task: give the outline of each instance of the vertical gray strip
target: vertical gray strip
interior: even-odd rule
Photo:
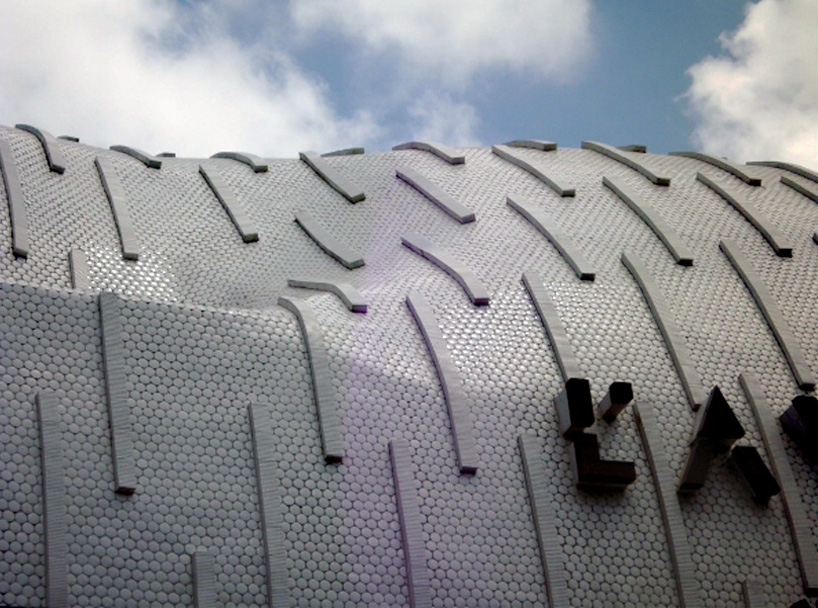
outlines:
[[[818,203],[818,191],[801,184],[785,176],[781,176],[780,182],[799,192],[799,193],[817,203]]]
[[[368,306],[359,291],[350,283],[342,282],[323,281],[299,279],[288,279],[288,287],[312,289],[331,292],[337,296],[351,312],[362,313],[366,313]]]
[[[24,124],[17,124],[16,128],[30,133],[36,136],[40,142],[46,157],[50,171],[60,174],[64,173],[66,166],[66,161],[55,138],[48,132],[30,125]]]
[[[548,175],[539,167],[529,162],[522,157],[512,151],[512,149],[506,146],[501,145],[499,146],[492,146],[492,153],[526,171],[546,185],[562,197],[571,197],[575,196],[575,188],[567,185],[561,176]]]
[[[745,606],[745,608],[769,608],[770,604],[767,595],[764,591],[762,584],[758,581],[746,580],[742,582],[742,589]]]
[[[533,518],[540,551],[541,560],[547,587],[549,608],[566,607],[570,605],[566,581],[562,551],[553,512],[553,501],[549,489],[552,484],[543,464],[542,457],[544,447],[542,439],[529,435],[521,434],[518,439]]]
[[[0,168],[2,172],[9,212],[12,235],[12,249],[15,256],[26,258],[29,251],[29,229],[26,209],[19,176],[14,159],[13,152],[8,142],[0,139]]]
[[[133,226],[124,189],[111,162],[106,158],[97,156],[95,160],[100,179],[112,210],[114,220],[119,234],[123,258],[127,260],[138,260],[140,247]]]
[[[752,161],[745,164],[752,166],[764,166],[776,168],[788,171],[817,183],[818,183],[818,173],[812,170],[802,166],[790,163],[775,161]]]
[[[799,563],[802,581],[805,591],[810,594],[818,592],[818,552],[816,552],[816,543],[801,495],[790,466],[784,442],[781,436],[780,427],[768,403],[761,384],[753,374],[744,373],[739,376],[741,385],[752,408],[768,454],[776,480],[779,484],[792,537]]]
[[[300,209],[295,211],[295,220],[305,233],[325,252],[348,269],[354,269],[365,265],[365,261],[361,255],[332,235],[322,226],[312,214],[305,210]]]
[[[396,150],[415,149],[429,152],[442,159],[452,165],[465,164],[465,156],[457,153],[451,148],[440,143],[428,141],[413,141],[394,146],[391,150]]]
[[[103,291],[98,297],[101,325],[103,365],[108,409],[116,492],[125,495],[132,495],[136,488],[136,476],[134,461],[131,425],[131,415],[126,380],[123,326],[120,297],[112,293]]]
[[[567,381],[572,378],[585,378],[571,346],[566,332],[553,303],[543,283],[542,278],[532,271],[522,274],[522,280],[536,308],[550,341],[564,380]]]
[[[216,608],[216,595],[214,582],[215,578],[214,569],[214,557],[211,553],[201,550],[197,550],[191,554],[194,608]]]
[[[138,149],[129,146],[121,145],[110,146],[110,149],[124,154],[130,156],[144,164],[147,168],[161,169],[162,165],[162,161],[151,155]]]
[[[299,153],[300,159],[313,169],[314,172],[336,191],[352,203],[356,203],[365,200],[365,195],[363,191],[331,166],[326,160],[316,153],[311,151],[308,151]]]
[[[664,525],[675,576],[680,604],[683,608],[691,608],[702,605],[698,586],[696,582],[696,570],[688,540],[685,526],[675,487],[675,474],[671,469],[663,447],[656,418],[651,405],[643,404],[633,403],[636,420],[653,477]]]
[[[711,165],[730,173],[744,182],[752,186],[762,186],[762,179],[756,175],[747,172],[739,166],[729,160],[697,152],[689,151],[679,151],[677,152],[670,152],[668,155],[692,158]]]
[[[682,334],[663,295],[640,259],[633,254],[628,255],[623,252],[621,260],[637,282],[656,322],[663,336],[667,348],[677,369],[690,405],[696,411],[705,400],[706,395],[701,378],[695,366]]]
[[[800,388],[807,391],[814,390],[816,381],[803,353],[798,344],[795,337],[771,293],[751,265],[749,261],[736,244],[723,239],[720,243],[720,247],[744,282],[766,320],[780,347],[787,360]]]
[[[693,266],[693,256],[692,252],[676,233],[664,220],[660,214],[633,190],[621,182],[617,182],[605,176],[602,183],[611,190],[637,214],[651,229],[663,243],[673,257],[677,264],[685,266]]]
[[[422,257],[428,260],[443,270],[459,283],[475,306],[489,305],[490,296],[486,288],[473,272],[457,260],[447,251],[418,234],[410,233],[402,238],[402,244]]]
[[[211,156],[211,158],[221,158],[234,160],[248,166],[256,173],[267,172],[269,168],[267,163],[261,157],[245,152],[237,152],[226,151],[222,152],[219,152]]]
[[[422,524],[412,462],[408,443],[404,440],[394,439],[389,442],[389,451],[404,553],[410,604],[414,608],[431,608],[431,590],[425,546],[423,538]]]
[[[588,149],[604,155],[623,164],[637,171],[658,186],[669,186],[671,181],[671,177],[657,175],[640,160],[637,160],[629,156],[630,152],[625,152],[609,145],[597,142],[589,141],[583,141],[581,145],[582,149]]]
[[[200,165],[199,171],[214,194],[222,205],[241,236],[243,241],[248,243],[258,241],[259,237],[257,227],[248,214],[244,206],[229,188],[217,171]]]
[[[85,253],[78,249],[72,249],[69,253],[69,263],[72,285],[73,289],[81,291],[88,291],[90,287],[88,259]]]
[[[557,144],[554,142],[536,139],[519,139],[507,142],[503,145],[510,147],[533,149],[544,151],[557,151]]]
[[[475,221],[475,214],[464,206],[441,188],[417,171],[409,168],[396,169],[396,176],[403,181],[407,183],[450,216],[462,224],[469,223]]]
[[[301,300],[279,297],[278,304],[296,315],[305,341],[309,361],[323,453],[325,462],[329,464],[342,462],[344,455],[344,438],[337,403],[337,397],[333,388],[328,356],[324,343],[323,336],[318,319],[311,307]]]
[[[785,235],[773,225],[767,217],[744,197],[737,193],[729,190],[702,173],[697,173],[697,179],[713,190],[747,219],[769,243],[779,257],[792,257],[792,247]]]
[[[595,273],[570,239],[556,227],[547,215],[532,203],[516,195],[507,197],[507,205],[516,210],[527,220],[554,246],[580,279],[591,281],[595,280]]]
[[[267,591],[267,604],[269,608],[281,608],[290,606],[282,499],[276,464],[276,454],[270,409],[267,405],[251,404],[248,408],[251,427],[256,478],[265,556]]]
[[[64,478],[63,445],[58,407],[59,399],[55,394],[47,392],[37,394],[36,401],[39,420],[39,431],[41,444],[44,528],[46,605],[50,608],[62,608],[68,606],[67,557],[67,497]]]
[[[443,391],[448,412],[459,470],[461,474],[474,474],[478,468],[478,454],[470,411],[458,370],[453,360],[438,323],[426,298],[420,292],[413,292],[406,297],[406,303],[414,318],[434,363]]]

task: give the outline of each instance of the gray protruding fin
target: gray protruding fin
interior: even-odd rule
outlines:
[[[772,294],[762,280],[757,274],[744,254],[735,243],[723,239],[720,243],[720,248],[729,260],[747,287],[769,326],[787,360],[800,388],[807,391],[815,390],[816,380],[796,339]]]
[[[295,212],[295,220],[305,233],[326,253],[348,269],[354,269],[365,265],[365,261],[361,255],[332,235],[324,228],[312,214],[302,209]]]
[[[450,421],[459,470],[461,474],[475,474],[478,468],[478,456],[471,415],[458,370],[448,348],[439,325],[426,298],[418,292],[412,292],[406,299],[407,306],[415,320],[434,363],[442,387]]]
[[[198,550],[191,554],[193,592],[194,608],[216,608],[217,604],[214,580],[215,578],[214,568],[215,562],[214,555],[208,551]]]
[[[552,174],[546,174],[543,169],[528,161],[508,147],[501,145],[496,145],[491,147],[494,154],[512,164],[513,164],[526,171],[546,185],[562,197],[571,197],[575,196],[576,191],[574,187],[567,185],[562,177]]]
[[[146,167],[156,169],[161,169],[162,165],[162,161],[155,157],[139,149],[123,145],[112,145],[110,149],[127,155],[132,157],[144,164]]]
[[[669,155],[675,156],[692,158],[716,167],[733,175],[749,185],[754,186],[762,186],[762,179],[758,176],[748,172],[738,165],[726,159],[698,152],[688,151],[679,151],[677,152],[670,152]]]
[[[415,149],[429,152],[442,159],[452,165],[465,164],[465,156],[456,152],[450,147],[440,143],[428,141],[413,141],[397,145],[391,149],[398,150]]]
[[[26,206],[19,175],[10,144],[5,140],[0,140],[0,170],[2,170],[3,179],[8,205],[12,236],[12,251],[16,257],[27,258],[30,248],[29,237],[29,229]]]
[[[212,155],[211,158],[219,158],[230,159],[239,162],[248,166],[256,173],[267,172],[269,167],[266,161],[260,157],[256,155],[244,152],[223,151]]]
[[[752,166],[763,166],[776,168],[788,171],[812,181],[818,183],[818,172],[799,165],[785,162],[773,161],[752,161],[745,164]]]
[[[276,461],[276,452],[270,406],[255,403],[248,406],[251,428],[256,481],[264,546],[266,575],[267,601],[268,608],[290,607],[290,596],[288,587],[287,556],[285,542],[284,518],[280,483]]]
[[[457,260],[446,250],[418,234],[410,233],[402,237],[402,244],[422,257],[430,261],[443,270],[458,282],[464,290],[472,303],[476,306],[488,305],[490,301],[490,295],[482,283],[472,271]]]
[[[745,217],[767,241],[779,257],[792,257],[792,247],[785,235],[776,227],[772,223],[766,215],[749,202],[744,196],[737,192],[730,190],[704,174],[698,172],[697,179],[709,187]]]
[[[418,495],[408,441],[400,439],[394,439],[389,442],[389,452],[399,519],[409,594],[409,601],[412,608],[431,608],[431,591],[430,576],[428,571],[426,550],[423,538],[422,521],[418,500]]]
[[[795,190],[799,193],[808,198],[814,202],[818,203],[818,190],[806,186],[797,182],[786,176],[782,176],[780,179],[780,183],[784,184]]]
[[[605,176],[602,182],[633,210],[651,229],[663,243],[673,257],[677,264],[684,266],[693,266],[693,254],[689,248],[656,210],[631,188],[624,183]]]
[[[462,224],[469,223],[475,221],[475,214],[464,206],[441,188],[416,170],[405,167],[396,170],[396,176],[403,181],[407,183],[450,216]]]
[[[706,395],[702,382],[701,377],[696,369],[689,351],[682,337],[682,333],[662,293],[642,261],[633,254],[628,255],[623,253],[621,257],[622,262],[632,275],[639,286],[664,339],[666,345],[682,382],[687,397],[692,409],[697,410],[706,399]]]
[[[89,270],[88,259],[86,255],[82,250],[76,249],[72,249],[69,253],[69,265],[72,284],[73,289],[80,291],[88,291],[90,288]]]
[[[277,304],[296,315],[305,341],[311,374],[317,415],[324,459],[327,464],[335,464],[343,462],[345,447],[344,436],[337,404],[338,400],[332,383],[329,359],[324,342],[323,334],[317,317],[312,308],[302,300],[280,297]]]
[[[288,279],[288,287],[311,289],[330,292],[337,296],[351,312],[362,313],[366,313],[368,306],[362,295],[354,286],[349,283],[343,282],[337,282],[322,280]]]
[[[667,176],[658,175],[641,160],[637,160],[628,155],[633,153],[625,152],[612,146],[603,143],[591,141],[583,141],[581,145],[582,149],[588,149],[604,155],[627,166],[641,174],[657,186],[670,186],[671,178]]]
[[[514,148],[520,148],[533,149],[543,151],[556,151],[558,147],[555,142],[537,139],[520,139],[507,142],[503,145]]]
[[[228,186],[220,174],[214,169],[199,165],[199,171],[214,194],[222,205],[245,243],[259,241],[259,234],[257,228],[243,205]]]
[[[346,148],[340,149],[321,154],[322,157],[329,157],[348,156],[361,155],[365,153],[365,149],[362,147],[350,147]]]
[[[112,211],[113,217],[120,239],[121,248],[124,260],[139,260],[140,246],[133,225],[125,192],[113,165],[108,158],[97,156],[94,161],[108,201]]]
[[[16,128],[33,134],[39,141],[43,149],[50,171],[60,174],[63,174],[66,168],[66,160],[57,142],[55,137],[45,130],[26,124],[17,124]]]
[[[313,151],[299,152],[300,159],[304,162],[320,177],[329,185],[340,194],[352,203],[356,203],[365,200],[365,195],[363,191],[329,164],[325,159]]]

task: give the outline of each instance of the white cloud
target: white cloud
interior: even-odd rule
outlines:
[[[134,2],[27,0],[23,2],[0,0],[0,123],[28,122],[58,134],[69,133],[96,145],[128,144],[154,152],[172,150],[184,155],[207,156],[221,149],[244,150],[264,155],[292,155],[300,149],[331,149],[356,145],[379,135],[373,117],[363,112],[347,118],[337,116],[326,89],[320,83],[301,72],[282,51],[260,44],[244,47],[226,32],[217,5],[186,5],[150,0]]]
[[[467,85],[478,71],[490,68],[520,71],[543,77],[570,80],[588,57],[592,47],[590,24],[591,0],[502,0],[464,3],[435,0],[392,1],[376,0],[313,0],[308,2],[294,2],[291,8],[295,22],[306,30],[321,29],[346,34],[372,54],[396,52],[403,69],[418,78],[440,77],[449,85],[458,86]]]
[[[479,141],[475,133],[479,120],[475,109],[468,104],[455,102],[448,94],[426,91],[407,109],[414,122],[411,138],[415,140],[437,141],[456,146],[474,146],[479,145]]]
[[[813,0],[764,0],[748,7],[744,22],[734,33],[722,34],[721,43],[727,54],[719,58],[709,57],[688,69],[693,81],[687,95],[691,111],[698,124],[693,134],[694,144],[706,151],[731,157],[737,160],[786,160],[818,168],[818,37],[818,7]]]

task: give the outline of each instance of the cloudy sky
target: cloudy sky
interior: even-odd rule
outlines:
[[[818,3],[814,0],[686,0],[679,2],[588,0],[486,0],[467,4],[434,0],[204,0],[198,1],[110,0],[0,0],[0,124],[28,123],[96,145],[127,144],[153,152],[169,150],[185,156],[208,156],[219,150],[243,150],[270,157],[356,146],[375,152],[412,139],[431,139],[454,145],[485,145],[523,137],[550,139],[570,148],[590,138],[614,144],[640,143],[657,152],[696,149],[739,160],[787,160],[818,168]]]

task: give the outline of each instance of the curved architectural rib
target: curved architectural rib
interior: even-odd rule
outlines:
[[[367,304],[358,290],[349,283],[343,282],[320,281],[297,279],[288,279],[288,286],[296,288],[304,288],[331,292],[337,296],[351,312],[362,313],[366,313],[368,308]]]
[[[776,168],[788,171],[817,183],[818,183],[818,173],[812,170],[802,166],[786,162],[772,161],[752,161],[745,164],[752,166],[763,166]]]
[[[104,292],[97,296],[101,323],[103,368],[108,409],[116,493],[126,495],[134,494],[136,487],[136,474],[134,462],[130,404],[127,391],[123,328],[124,323],[121,312],[121,300],[115,293]]]
[[[412,141],[394,146],[391,150],[396,150],[415,149],[429,152],[444,160],[451,165],[465,164],[465,156],[454,151],[455,150],[441,143],[426,141]]]
[[[667,459],[662,442],[657,421],[651,405],[634,403],[635,416],[654,481],[667,539],[677,587],[677,591],[681,606],[688,608],[702,605],[696,578],[696,571],[675,486],[675,476]]]
[[[290,601],[287,576],[287,557],[285,543],[284,519],[280,485],[276,465],[276,451],[270,409],[268,405],[250,404],[248,408],[251,427],[254,461],[265,556],[267,603],[269,607],[290,606]]]
[[[543,151],[553,151],[557,150],[557,144],[554,142],[536,139],[519,139],[506,142],[504,145],[508,147],[512,147],[532,149]]]
[[[309,362],[324,459],[327,464],[342,463],[345,449],[343,432],[337,405],[337,398],[331,382],[329,359],[324,343],[323,334],[317,317],[311,307],[301,300],[279,297],[278,304],[296,315],[305,341]]]
[[[799,193],[817,203],[818,203],[818,190],[811,189],[785,176],[781,176],[780,182],[799,192]]]
[[[66,160],[56,141],[55,137],[46,131],[27,124],[16,124],[16,128],[33,134],[40,141],[48,163],[50,171],[60,174],[64,173],[66,166]]]
[[[215,579],[214,568],[215,559],[213,554],[207,551],[197,550],[191,554],[193,593],[194,608],[216,608],[217,604],[214,580]]]
[[[336,191],[352,203],[356,203],[365,200],[365,193],[357,186],[331,166],[317,153],[309,151],[299,153],[300,159],[313,169],[314,172]]]
[[[743,373],[740,377],[740,382],[754,413],[776,480],[780,486],[786,514],[799,563],[803,587],[808,594],[818,592],[818,552],[816,552],[816,540],[811,529],[811,525],[790,465],[784,441],[782,439],[779,425],[768,403],[762,387],[754,375]]]
[[[394,439],[389,442],[389,452],[402,541],[410,606],[414,608],[430,608],[432,604],[430,578],[427,566],[427,559],[422,530],[422,519],[418,502],[418,497],[410,451],[408,442],[401,439]]]
[[[554,246],[580,279],[591,281],[595,280],[595,273],[568,237],[563,234],[558,228],[554,227],[548,216],[534,205],[518,196],[508,195],[506,204],[517,211],[527,220]],[[551,224],[551,228],[546,227]]]
[[[365,149],[362,147],[351,147],[337,150],[321,154],[322,157],[349,156],[352,155],[360,155],[365,153]]]
[[[130,156],[143,163],[147,168],[161,169],[162,161],[155,157],[143,151],[129,146],[119,145],[110,146],[110,149]]]
[[[521,434],[518,439],[518,443],[522,459],[531,510],[534,522],[547,589],[549,608],[570,607],[568,595],[563,557],[555,521],[552,496],[548,489],[550,480],[542,460],[544,440],[531,435]]]
[[[223,151],[210,156],[214,158],[231,159],[246,165],[250,167],[255,173],[268,172],[268,164],[261,157],[245,152],[239,152]]]
[[[364,259],[357,253],[334,237],[306,210],[296,210],[295,215],[295,220],[308,236],[324,251],[333,258],[349,269],[354,269],[365,265]]]
[[[140,247],[132,222],[124,189],[110,160],[104,157],[97,156],[94,161],[107,198],[109,202],[120,239],[122,253],[125,260],[138,260]]]
[[[458,370],[452,358],[438,323],[426,298],[416,290],[406,297],[406,303],[418,327],[434,363],[446,402],[459,470],[461,474],[475,474],[478,468],[478,456],[471,415]]]
[[[58,407],[60,399],[52,392],[43,392],[36,395],[41,451],[41,471],[43,499],[43,542],[45,550],[45,605],[51,607],[65,607],[69,606],[68,597],[67,563],[68,547],[67,538],[68,528],[66,519],[67,513],[67,497],[64,478],[63,443]]]
[[[12,250],[14,255],[18,257],[27,258],[30,246],[29,239],[29,227],[26,208],[20,180],[10,143],[4,140],[0,140],[0,169],[2,173],[6,196],[8,204],[12,236]]]
[[[748,173],[741,167],[729,160],[702,153],[690,151],[678,151],[676,152],[670,152],[669,155],[683,157],[692,158],[716,167],[733,175],[749,185],[754,186],[762,186],[762,179],[756,175]]]
[[[647,148],[645,145],[637,144],[629,144],[625,145],[617,146],[617,148],[623,151],[628,152],[641,153],[643,154],[647,152]]]
[[[800,388],[807,391],[814,390],[816,381],[803,353],[797,343],[796,339],[770,291],[755,271],[749,261],[736,244],[722,239],[720,247],[746,285],[756,303],[766,320],[787,360]]]
[[[460,203],[438,186],[433,183],[420,173],[410,168],[404,168],[400,169],[396,169],[396,176],[400,179],[408,184],[423,195],[447,214],[462,224],[469,223],[475,221],[475,214]]]
[[[443,270],[458,282],[467,294],[471,302],[477,306],[488,305],[490,301],[489,293],[473,272],[454,258],[449,252],[416,233],[410,233],[401,239],[403,245],[431,262]]]
[[[199,171],[212,191],[224,208],[245,243],[259,241],[259,236],[257,227],[248,214],[244,206],[236,197],[216,170],[200,165]]]
[[[78,249],[72,249],[69,253],[69,265],[72,284],[73,289],[81,291],[88,291],[90,288],[88,261],[86,254],[82,251]]]
[[[640,160],[636,160],[627,155],[628,153],[609,145],[592,141],[583,141],[581,145],[582,149],[588,149],[604,155],[625,165],[639,172],[653,183],[659,186],[669,186],[671,181],[671,177],[657,175]]]
[[[611,190],[637,214],[651,229],[663,243],[673,257],[677,264],[684,266],[693,266],[693,256],[692,252],[679,237],[676,233],[664,220],[661,215],[638,194],[632,189],[621,182],[617,182],[604,175],[602,183]]]
[[[562,197],[571,197],[575,196],[575,188],[566,185],[563,181],[561,177],[546,175],[542,170],[513,152],[510,148],[501,145],[491,147],[494,154],[526,171],[545,184]]]
[[[572,378],[585,378],[581,370],[565,330],[554,305],[540,277],[532,271],[522,274],[522,280],[537,311],[550,341],[563,378],[566,382]]]
[[[792,247],[785,235],[778,230],[765,215],[739,194],[728,190],[718,183],[702,173],[697,173],[697,179],[706,185],[719,195],[747,219],[769,243],[779,257],[792,257]]]
[[[645,266],[636,256],[623,253],[621,257],[621,261],[629,271],[639,286],[664,339],[666,345],[679,375],[689,402],[693,410],[698,410],[701,404],[705,402],[707,395],[704,389],[700,375],[696,369],[689,351],[683,339],[681,330],[677,324],[663,295]]]

